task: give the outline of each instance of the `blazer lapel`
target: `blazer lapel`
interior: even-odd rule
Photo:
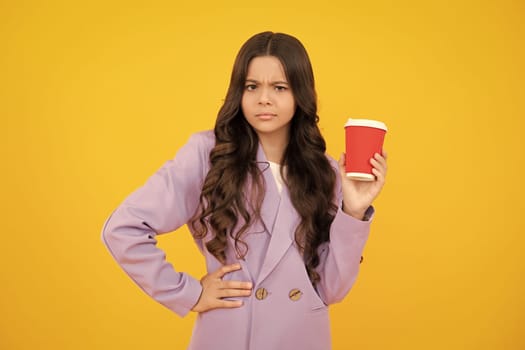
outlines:
[[[299,216],[296,211],[291,202],[287,188],[283,187],[281,195],[281,199],[270,242],[261,269],[257,278],[257,284],[260,284],[274,269],[290,247],[294,240],[295,229],[299,223]]]

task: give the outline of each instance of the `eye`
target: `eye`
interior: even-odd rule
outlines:
[[[276,91],[283,91],[287,90],[287,87],[285,86],[276,85],[275,88]]]
[[[251,91],[255,90],[257,86],[254,84],[249,84],[245,85],[245,90],[250,91]]]

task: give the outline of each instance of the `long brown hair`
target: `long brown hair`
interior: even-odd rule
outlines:
[[[329,230],[337,209],[334,200],[335,174],[325,154],[326,145],[318,127],[317,102],[313,72],[307,52],[298,39],[283,33],[262,32],[253,36],[242,46],[235,60],[225,101],[219,111],[214,129],[216,143],[210,154],[210,170],[205,179],[200,197],[200,210],[191,223],[197,234],[197,238],[205,238],[210,227],[213,238],[206,243],[207,250],[220,261],[226,263],[227,235],[234,239],[237,258],[244,258],[249,248],[241,238],[254,220],[260,220],[260,209],[264,196],[265,184],[256,160],[259,143],[257,135],[245,118],[240,107],[249,63],[253,58],[261,56],[273,56],[279,59],[283,67],[296,103],[296,110],[291,122],[289,141],[280,164],[287,166],[285,181],[293,204],[301,219],[295,233],[295,241],[301,250],[309,277],[314,285],[321,279],[315,269],[319,264],[318,246],[329,239]]]

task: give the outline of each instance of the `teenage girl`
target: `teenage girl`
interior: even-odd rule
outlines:
[[[384,185],[387,167],[385,154],[376,154],[370,160],[376,180],[371,182],[356,182],[345,177],[343,155],[337,163],[325,153],[325,142],[319,130],[313,71],[306,50],[296,38],[282,33],[263,32],[252,37],[241,47],[235,61],[227,95],[217,117],[214,130],[194,134],[173,159],[164,164],[144,185],[128,196],[106,221],[102,234],[103,241],[119,265],[148,295],[182,317],[192,310],[198,314],[188,349],[262,350],[331,349],[328,305],[341,301],[355,282],[374,211],[372,204]],[[199,280],[175,268],[165,260],[165,253],[156,246],[158,235],[176,230],[186,223],[206,262],[207,274]]]

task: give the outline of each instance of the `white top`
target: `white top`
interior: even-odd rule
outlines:
[[[284,182],[281,176],[280,171],[281,165],[270,161],[268,161],[271,170],[274,177],[275,181],[276,182],[279,194],[281,194]]]

